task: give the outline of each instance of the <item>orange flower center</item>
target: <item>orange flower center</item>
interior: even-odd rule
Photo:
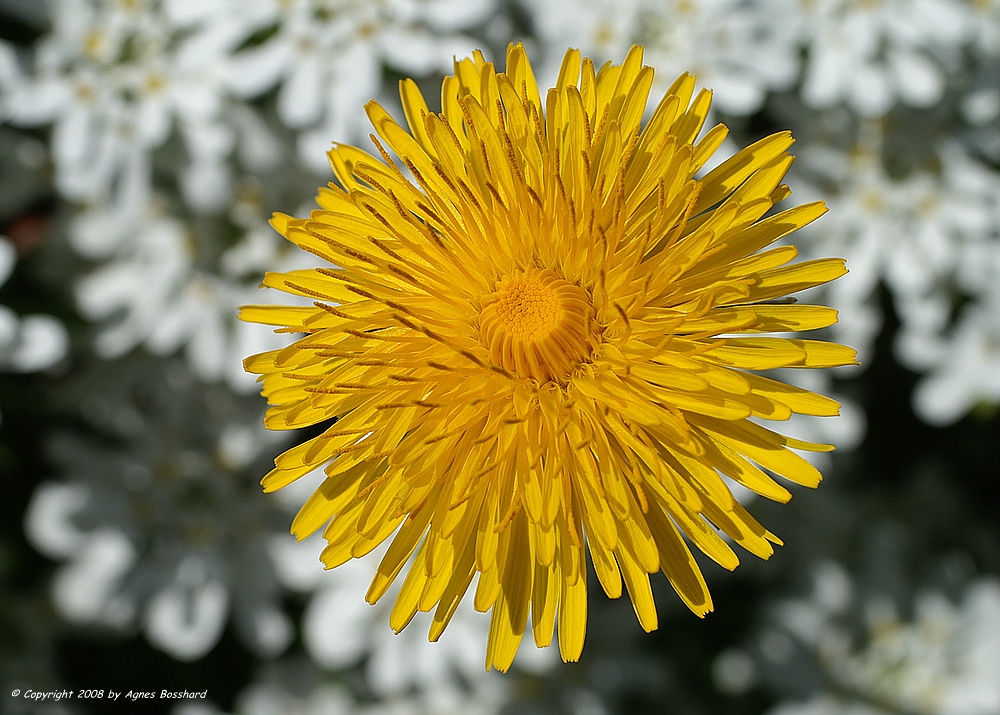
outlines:
[[[533,378],[540,383],[566,380],[577,365],[588,360],[598,342],[599,330],[594,318],[594,311],[587,293],[580,287],[560,278],[552,271],[530,268],[497,281],[495,292],[482,299],[480,331],[493,363],[522,378]]]

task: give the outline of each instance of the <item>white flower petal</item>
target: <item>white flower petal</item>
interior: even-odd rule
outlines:
[[[19,84],[12,87],[4,103],[6,120],[17,126],[35,126],[51,122],[63,112],[70,99],[70,89],[64,81],[52,78],[32,83]]]
[[[132,229],[127,225],[137,223],[150,204],[152,175],[150,154],[144,148],[132,146],[124,158],[121,173],[118,179],[115,192],[114,202],[107,211],[115,216],[118,221],[126,223],[126,227],[119,226],[114,232],[118,234],[130,233]]]
[[[193,314],[194,329],[192,337],[187,346],[186,355],[188,362],[195,374],[205,380],[217,380],[224,371],[226,361],[229,355],[225,324],[220,312],[221,305],[206,301]],[[192,302],[194,306],[199,304]]]
[[[201,121],[197,119],[189,120],[186,115],[181,127],[188,152],[192,160],[205,162],[222,160],[230,154],[234,148],[236,136],[232,128],[220,122],[212,121]]]
[[[227,4],[226,0],[163,0],[164,11],[172,23],[179,27],[188,27],[213,18],[224,10]]]
[[[18,346],[7,356],[6,365],[12,370],[24,373],[42,370],[53,365],[66,355],[69,343],[69,338],[65,327],[56,318],[46,315],[29,315],[22,319]]]
[[[287,588],[303,592],[311,591],[319,585],[326,573],[320,567],[319,556],[326,544],[318,538],[307,539],[298,543],[286,534],[273,537],[268,544],[268,552],[279,580]],[[318,477],[323,477],[321,469]],[[315,481],[305,477],[306,481]]]
[[[852,108],[864,117],[879,117],[887,113],[893,106],[895,99],[895,87],[885,68],[878,64],[866,64],[856,69],[848,89],[848,102]]]
[[[168,138],[172,125],[171,110],[163,94],[145,96],[139,105],[136,120],[136,125],[138,129],[138,137],[143,146],[153,148],[161,146]]]
[[[271,89],[293,68],[296,57],[292,45],[282,38],[273,40],[262,45],[244,50],[231,57],[223,68],[223,79],[232,92],[238,96],[247,97],[255,97]]]
[[[132,296],[139,295],[144,288],[142,276],[129,265],[120,263],[107,265],[80,279],[76,286],[75,293],[78,307],[86,319],[97,320],[108,317],[117,310],[130,302]]]
[[[217,71],[218,65],[229,62],[229,57],[257,28],[245,17],[246,13],[254,8],[258,4],[240,3],[239,12],[226,12],[217,16],[214,21],[180,40],[174,56],[174,63],[179,73],[192,73],[202,71]]]
[[[926,57],[911,51],[898,51],[888,53],[887,59],[894,71],[899,94],[903,101],[912,106],[921,107],[929,107],[941,99],[945,86],[945,78],[942,70]]]
[[[239,159],[251,171],[265,171],[278,165],[283,158],[281,142],[257,113],[243,105],[235,105],[230,112],[230,118],[233,122],[239,135],[238,145]]]
[[[117,170],[122,164],[128,148],[121,134],[115,131],[105,131],[94,136],[95,147],[90,147],[86,160],[73,164],[65,163],[58,165],[57,187],[67,198],[83,201],[94,201],[107,195],[110,189]]]
[[[120,580],[131,567],[135,559],[135,550],[128,538],[118,531],[102,530],[89,535],[77,547],[77,559],[57,572],[52,582],[53,598],[58,609],[68,620],[83,623],[102,622],[105,611],[119,585]]]
[[[924,371],[931,369],[947,357],[947,344],[936,335],[912,328],[908,328],[898,333],[894,345],[895,354],[902,363],[913,369]]]
[[[97,129],[96,124],[98,120],[91,108],[80,105],[71,105],[55,125],[52,138],[52,150],[53,156],[57,163],[72,165],[79,164],[91,160],[97,138]]]
[[[222,208],[231,197],[232,183],[230,168],[221,161],[206,160],[202,161],[196,160],[182,171],[180,179],[181,187],[186,201],[195,210],[201,212],[211,212]]]
[[[4,284],[13,272],[17,259],[17,252],[15,248],[5,236],[0,235],[0,287]]]
[[[104,329],[99,333],[94,342],[94,351],[96,355],[104,359],[113,360],[121,357],[134,348],[142,341],[145,326],[140,324],[140,320],[126,319],[120,323]]]
[[[429,25],[441,33],[445,33],[465,28],[488,19],[495,7],[495,0],[426,0],[421,4],[422,15]]]
[[[375,692],[382,697],[401,694],[407,691],[411,686],[419,684],[432,689],[440,689],[440,682],[428,683],[419,678],[422,670],[427,669],[431,672],[443,673],[448,671],[441,661],[441,644],[426,642],[424,649],[416,644],[409,630],[394,634],[382,632],[374,634],[377,647],[373,648],[366,666],[367,681]],[[420,631],[419,638],[424,635]]]
[[[325,124],[317,129],[300,133],[297,142],[297,151],[299,160],[310,170],[317,173],[330,173],[330,168],[326,153],[332,148],[333,142],[331,137],[339,135],[330,129],[329,124]]]
[[[20,322],[16,314],[6,306],[0,304],[0,351],[0,368],[4,367],[6,360],[6,353],[15,342],[17,338],[20,326]]]
[[[849,7],[835,32],[836,39],[844,46],[846,53],[862,62],[873,60],[878,52],[882,37],[882,25],[877,18],[873,18],[871,12]]]
[[[169,586],[154,597],[150,602],[146,616],[146,634],[152,644],[180,660],[191,661],[201,658],[217,643],[224,627],[229,607],[227,590],[223,584],[214,580],[190,583],[182,581]]]
[[[82,531],[73,523],[73,519],[86,505],[89,495],[88,489],[81,484],[64,484],[47,482],[37,488],[26,511],[24,525],[26,535],[33,546],[49,558],[63,558],[74,554],[87,537],[86,532]]]
[[[802,92],[803,100],[808,106],[819,109],[830,107],[840,98],[844,81],[843,77],[845,57],[833,47],[820,42],[813,44],[811,56],[806,66]]]
[[[258,651],[263,657],[272,658],[280,654],[287,649],[294,637],[294,627],[286,614],[277,608],[260,608],[253,615],[254,642]]]
[[[761,107],[765,97],[764,88],[752,78],[742,73],[731,72],[715,74],[706,79],[706,84],[712,87],[714,104],[723,112],[740,116],[746,116],[757,112]]]
[[[420,29],[413,28],[389,27],[380,33],[379,44],[380,52],[389,65],[409,73],[424,75],[434,72],[451,72],[454,52],[438,37]],[[460,43],[459,47],[464,49],[465,43]]]
[[[8,43],[4,41],[0,41],[0,86],[5,88],[12,85],[19,80],[20,76],[16,53],[13,47]]]
[[[354,664],[365,654],[370,640],[371,623],[374,613],[373,609],[356,590],[332,587],[322,591],[311,600],[303,618],[303,638],[307,649],[313,659],[324,667],[341,668]]]
[[[357,111],[349,108],[358,106],[375,95],[381,85],[382,61],[375,53],[375,48],[368,43],[357,42],[335,58],[333,71],[334,75],[328,101],[330,110],[340,104],[341,111]]]
[[[311,52],[300,56],[297,65],[283,85],[278,95],[278,112],[285,124],[294,129],[314,124],[321,116],[324,95],[322,61],[317,53]]]
[[[148,349],[155,354],[166,356],[175,352],[188,338],[195,329],[195,322],[198,318],[197,314],[182,305],[169,305],[161,314],[156,322],[150,328],[145,344]]]
[[[911,18],[920,22],[924,43],[948,46],[958,46],[970,38],[976,18],[967,6],[981,5],[985,10],[988,3],[972,2],[968,3],[951,0],[914,0]]]
[[[172,88],[170,92],[170,100],[177,112],[185,122],[194,126],[211,125],[218,121],[223,108],[223,92],[219,87],[212,83],[204,81],[191,81]]]
[[[972,386],[966,375],[960,369],[925,377],[915,388],[913,396],[913,406],[918,415],[929,424],[937,426],[947,426],[961,418],[971,406],[973,401]]]

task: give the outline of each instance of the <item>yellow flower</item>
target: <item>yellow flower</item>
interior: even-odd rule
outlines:
[[[819,202],[764,216],[790,192],[781,182],[792,160],[787,131],[764,138],[696,179],[728,131],[719,124],[698,140],[712,96],[686,74],[673,83],[645,125],[641,124],[654,73],[634,46],[621,65],[596,66],[574,49],[566,53],[556,87],[541,98],[524,49],[514,45],[501,74],[477,52],[442,81],[442,113],[431,113],[413,80],[399,84],[408,131],[374,101],[366,105],[380,159],[352,146],[336,145],[329,155],[339,185],[322,188],[308,220],[276,215],[272,223],[289,241],[331,263],[329,268],[266,274],[263,285],[316,301],[311,307],[246,306],[240,317],[306,335],[289,347],[247,358],[246,370],[262,375],[270,429],[291,429],[327,422],[324,433],[282,454],[262,483],[271,492],[324,464],[327,477],[295,518],[291,531],[300,539],[325,526],[323,561],[329,569],[364,555],[392,536],[366,598],[374,604],[409,564],[389,621],[398,632],[420,611],[434,611],[429,637],[436,641],[475,578],[475,608],[491,612],[486,668],[508,669],[529,621],[537,646],[549,645],[556,627],[563,660],[579,659],[586,629],[588,558],[607,596],[619,597],[624,583],[644,630],[658,626],[648,575],[661,570],[686,605],[700,617],[712,609],[711,597],[687,541],[729,570],[739,559],[717,530],[757,557],[768,558],[779,541],[735,501],[722,475],[774,501],[791,496],[770,474],[814,488],[822,476],[791,449],[826,451],[833,447],[794,440],[766,429],[750,418],[785,420],[793,413],[833,416],[840,406],[828,398],[763,377],[757,371],[781,367],[828,367],[854,363],[854,350],[826,342],[759,335],[822,328],[837,321],[834,309],[782,300],[784,296],[835,279],[846,271],[841,258],[794,263],[795,247],[770,245],[825,213]]]

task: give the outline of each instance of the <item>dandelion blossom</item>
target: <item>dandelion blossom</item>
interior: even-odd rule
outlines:
[[[305,335],[289,347],[247,358],[245,368],[262,376],[269,428],[290,429],[325,423],[324,432],[280,455],[262,483],[271,492],[325,464],[326,479],[297,514],[291,530],[300,539],[323,527],[327,568],[362,557],[392,537],[366,597],[374,604],[405,569],[389,623],[398,632],[420,611],[434,611],[428,638],[437,640],[475,579],[474,605],[491,613],[486,666],[508,669],[529,623],[536,645],[548,646],[556,631],[563,660],[578,660],[585,640],[589,567],[612,599],[627,590],[642,628],[658,626],[648,575],[661,570],[686,605],[701,617],[713,604],[689,543],[729,570],[739,561],[720,531],[753,555],[768,559],[777,540],[733,498],[726,479],[784,503],[791,495],[773,476],[814,488],[822,476],[795,451],[833,449],[779,435],[758,423],[799,414],[833,416],[837,402],[758,374],[779,367],[829,367],[854,363],[855,351],[837,344],[761,334],[823,328],[837,321],[834,309],[784,300],[789,294],[833,280],[846,271],[841,258],[792,263],[797,249],[773,243],[825,213],[818,202],[767,214],[790,191],[781,182],[792,160],[788,132],[765,137],[697,178],[728,130],[719,124],[699,138],[712,97],[687,74],[677,79],[643,125],[653,73],[634,46],[621,65],[596,66],[574,49],[566,52],[556,87],[541,97],[523,47],[513,45],[502,73],[477,52],[442,81],[441,113],[432,113],[413,80],[399,84],[406,129],[374,101],[366,105],[377,155],[336,144],[329,155],[338,183],[319,190],[317,209],[307,220],[276,214],[272,225],[291,242],[328,262],[330,267],[266,274],[262,285],[315,301],[310,307],[246,306],[241,318]]]

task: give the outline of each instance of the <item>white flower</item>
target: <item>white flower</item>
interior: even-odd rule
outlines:
[[[772,710],[769,715],[885,715],[896,712],[924,713],[928,715],[992,715],[1000,710],[1000,582],[992,578],[979,578],[968,584],[960,601],[956,604],[935,590],[924,590],[913,599],[913,620],[902,621],[889,601],[869,600],[865,605],[857,602],[849,576],[837,565],[829,563],[816,571],[814,594],[810,598],[789,600],[773,611],[785,630],[815,655],[830,684],[829,693],[821,692],[805,703],[785,703]],[[842,618],[860,609],[868,612],[866,632],[861,647],[855,646]]]
[[[234,351],[235,311],[245,297],[246,289],[200,267],[198,250],[207,248],[191,228],[172,216],[162,213],[161,202],[154,197],[139,209],[107,207],[78,215],[70,236],[75,249],[87,257],[105,257],[104,262],[77,283],[75,292],[80,310],[86,318],[103,323],[95,344],[98,355],[110,359],[119,357],[141,344],[159,355],[171,355],[183,347],[191,367],[203,378],[213,380],[235,375],[240,358]]]
[[[623,56],[633,42],[639,28],[639,14],[642,9],[642,0],[553,0],[549,2],[532,2],[520,0],[520,5],[531,15],[533,28],[540,44],[539,51],[543,56],[535,61],[540,86],[553,86],[565,47],[575,47],[581,50],[582,55],[593,58],[597,65],[604,60]]]
[[[492,715],[500,710],[503,700],[489,699],[478,693],[469,694],[460,701],[450,704],[428,704],[410,696],[399,696],[371,703],[360,702],[342,685],[321,682],[303,687],[300,683],[290,682],[279,672],[260,679],[239,694],[232,715],[331,715]],[[173,710],[173,715],[225,715],[209,703],[192,702],[179,705]],[[309,671],[299,664],[299,671]],[[498,694],[504,690],[498,687]]]
[[[811,107],[828,108],[841,101],[863,117],[883,116],[899,101],[911,106],[926,107],[938,102],[943,94],[950,65],[958,59],[960,49],[970,41],[975,19],[968,5],[958,0],[833,0],[822,2],[806,2],[802,0],[762,0],[762,6],[780,27],[775,31],[798,32],[807,52],[802,89],[803,100]]]
[[[66,198],[81,201],[104,200],[135,152],[149,152],[163,145],[175,126],[182,132],[196,171],[202,176],[213,168],[216,174],[232,147],[231,137],[220,143],[216,136],[230,131],[221,122],[222,99],[218,82],[218,62],[229,47],[229,38],[210,33],[178,34],[157,2],[112,2],[108,0],[68,0],[53,4],[53,33],[43,38],[33,50],[30,75],[10,78],[3,115],[8,122],[25,127],[53,123],[52,154],[57,170],[57,186]],[[215,186],[207,193],[204,180],[189,195],[199,200],[195,207],[218,206],[227,193]]]
[[[0,304],[0,370],[23,373],[34,372],[51,366],[63,358],[68,350],[68,336],[64,326],[56,319],[47,315],[31,315],[20,317],[6,306]],[[5,283],[13,271],[16,263],[16,250],[4,236],[0,236],[0,287]]]
[[[294,635],[291,621],[280,605],[283,591],[266,548],[270,540],[286,530],[287,514],[260,497],[258,479],[276,445],[276,437],[257,424],[258,412],[224,389],[199,383],[176,362],[166,370],[148,359],[120,362],[103,374],[89,375],[80,401],[84,417],[106,438],[102,441],[61,434],[51,440],[50,453],[67,477],[66,483],[45,483],[37,489],[25,516],[25,530],[31,543],[46,556],[63,562],[52,579],[54,606],[68,621],[119,629],[142,628],[151,643],[179,660],[197,660],[214,647],[230,619],[241,637],[260,657],[275,657],[287,648]]]
[[[887,712],[864,703],[828,695],[822,695],[802,703],[783,703],[769,711],[768,715],[890,715]]]
[[[661,93],[682,72],[697,74],[701,85],[713,88],[716,108],[732,114],[751,114],[760,109],[768,90],[787,88],[795,79],[798,69],[797,48],[794,35],[777,31],[771,32],[763,11],[738,0],[631,0],[622,3],[609,0],[562,0],[540,3],[523,0],[522,4],[532,15],[542,48],[577,47],[596,60],[621,56],[632,43],[644,44],[647,62],[656,68],[655,80]],[[554,81],[562,55],[560,50],[542,58],[539,74]]]
[[[146,608],[145,630],[151,643],[181,660],[195,660],[205,655],[215,644],[221,635],[230,607],[230,596],[225,584],[211,573],[210,566],[197,556],[188,556],[177,567],[171,583],[153,597]],[[292,637],[287,619],[278,627],[283,631],[275,643],[277,653],[285,648]],[[272,640],[267,633],[264,642]],[[269,650],[267,643],[263,650]]]
[[[832,305],[841,311],[841,320],[833,329],[836,338],[859,349],[863,365],[881,324],[873,299],[880,280],[891,290],[895,309],[902,323],[897,354],[908,367],[924,370],[938,359],[927,336],[942,336],[948,331],[955,306],[953,297],[956,284],[977,301],[983,289],[969,290],[970,275],[988,270],[990,275],[975,279],[982,284],[995,285],[1000,273],[988,267],[993,264],[966,261],[963,257],[980,246],[990,246],[1000,225],[997,203],[1000,175],[968,156],[958,144],[945,142],[931,149],[941,168],[935,171],[916,171],[901,179],[889,177],[882,165],[881,137],[869,138],[849,155],[820,145],[804,146],[798,168],[833,188],[827,195],[831,213],[810,230],[816,245],[803,247],[828,255],[847,257],[850,273],[827,290]],[[975,264],[971,272],[965,264]]]
[[[931,592],[922,594],[915,602],[915,617],[912,623],[887,623],[874,630],[867,648],[832,666],[834,678],[856,691],[869,694],[902,710],[937,713],[941,715],[986,715],[1000,710],[1000,584],[983,578],[968,589],[960,606],[952,605],[943,595]]]
[[[761,110],[767,91],[787,89],[794,81],[799,71],[798,49],[791,34],[786,31],[771,32],[763,11],[738,0],[672,0],[666,3],[647,0],[639,17],[640,29],[635,40],[646,46],[648,63],[655,67],[664,88],[680,73],[689,72],[696,75],[700,84],[713,90],[713,103],[718,110],[728,114],[749,115]]]
[[[942,171],[938,177],[921,176],[908,181],[907,203],[913,208],[908,240],[921,249],[922,266],[933,266],[936,277],[932,285],[908,286],[912,276],[921,268],[896,262],[895,272],[886,274],[896,295],[896,306],[903,323],[895,345],[898,358],[909,368],[929,373],[917,386],[914,396],[914,409],[928,424],[950,425],[981,402],[1000,404],[1000,322],[997,317],[1000,299],[1000,173],[975,161],[955,144],[941,147]],[[957,311],[956,292],[964,296],[966,302]]]
[[[366,560],[354,560],[326,573],[315,567],[323,544],[310,540],[297,544],[286,538],[274,540],[271,545],[276,563],[282,564],[281,581],[290,588],[314,591],[303,617],[303,638],[307,650],[317,665],[334,670],[345,669],[364,661],[368,685],[384,701],[409,695],[418,699],[432,712],[459,712],[461,703],[468,698],[470,687],[473,698],[491,702],[497,698],[503,678],[485,671],[481,660],[488,626],[486,616],[474,611],[470,604],[460,604],[446,632],[438,642],[430,643],[422,629],[409,628],[396,635],[388,626],[389,614],[399,587],[392,588],[376,606],[366,603],[365,596],[374,573],[374,563]],[[516,665],[535,671],[546,670],[553,665],[552,654],[525,644]]]
[[[1000,404],[1000,293],[992,301],[966,305],[953,329],[944,336],[913,334],[903,345],[903,354],[920,354],[926,362],[927,375],[918,383],[913,396],[913,404],[917,414],[929,424],[946,426],[955,422],[981,403]]]
[[[983,55],[995,57],[1000,54],[1000,0],[972,0],[969,4],[973,14],[972,29],[974,40],[974,48]]]
[[[444,706],[462,701],[464,680],[477,689],[497,689],[496,677],[484,673],[481,655],[488,629],[486,620],[469,606],[458,610],[449,625],[448,633],[437,643],[429,643],[423,630],[395,634],[388,628],[389,602],[372,607],[365,602],[364,595],[373,574],[369,565],[356,560],[350,563],[349,572],[343,574],[327,573],[303,616],[303,633],[306,647],[313,659],[323,667],[341,669],[366,659],[366,679],[377,695],[384,698],[416,691],[428,702]]]
[[[868,149],[859,149],[850,155],[819,145],[803,147],[796,169],[815,173],[835,186],[835,193],[825,192],[830,211],[816,227],[807,229],[811,239],[801,247],[810,254],[837,255],[847,258],[850,272],[835,286],[831,286],[827,295],[831,305],[840,311],[840,321],[831,329],[837,340],[857,348],[862,366],[866,363],[881,324],[881,318],[874,305],[875,291],[884,271],[888,254],[895,254],[895,247],[906,244],[906,233],[900,222],[897,186],[884,174],[879,154]]]
[[[241,5],[225,22],[248,40],[256,32],[268,31],[269,37],[261,43],[241,49],[227,60],[224,70],[228,87],[238,97],[256,97],[278,85],[277,112],[287,127],[303,131],[299,152],[304,163],[318,171],[328,171],[325,156],[331,141],[359,141],[367,136],[366,121],[358,107],[380,93],[383,63],[408,74],[420,76],[450,70],[453,58],[472,51],[474,41],[451,32],[484,19],[492,9],[493,1],[413,0],[325,2],[321,0],[264,1],[247,9]]]
[[[84,508],[89,496],[88,488],[78,484],[62,484],[49,482],[42,485],[36,490],[25,516],[25,530],[33,545],[46,556],[55,559],[71,559],[71,563],[57,573],[52,585],[54,601],[57,607],[70,621],[84,623],[117,621],[112,600],[123,576],[134,563],[136,555],[131,543],[120,531],[109,529],[91,531],[81,530],[73,521]]]
[[[98,265],[77,280],[74,289],[80,313],[100,326],[95,341],[95,353],[106,359],[117,359],[140,345],[159,355],[167,356],[182,351],[193,370],[204,380],[224,381],[237,390],[247,392],[254,390],[257,382],[241,368],[243,356],[287,345],[289,336],[235,319],[239,305],[275,300],[269,293],[256,290],[260,275],[265,269],[286,270],[309,267],[317,259],[289,248],[280,236],[262,220],[260,203],[239,198],[219,220],[227,224],[185,221],[168,212],[166,196],[150,193],[145,155],[123,176],[112,201],[76,214],[68,232],[72,249]],[[238,240],[234,245],[222,251],[223,230],[231,230]]]

